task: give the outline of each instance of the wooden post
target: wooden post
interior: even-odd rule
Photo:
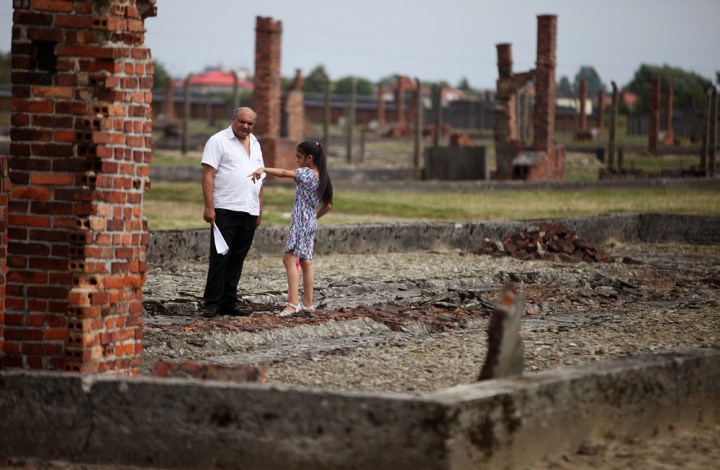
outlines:
[[[619,98],[617,84],[613,81],[611,82],[612,88],[612,112],[610,116],[610,124],[608,144],[608,155],[607,166],[608,170],[613,171],[616,146],[616,134],[618,110]]]
[[[182,137],[181,142],[181,154],[186,156],[188,148],[188,126],[190,117],[191,109],[190,82],[192,75],[191,73],[186,77],[183,89],[184,96],[183,103],[184,110],[183,115]]]
[[[422,132],[423,128],[423,115],[424,109],[422,101],[422,84],[419,78],[415,78],[416,86],[416,97],[415,101],[416,107],[414,140],[414,168],[418,171],[421,167],[423,148]]]
[[[347,163],[353,163],[352,152],[352,147],[355,122],[355,105],[356,99],[357,79],[353,76],[351,83],[351,90],[349,98],[347,117],[346,121],[347,127],[347,148],[346,159]]]

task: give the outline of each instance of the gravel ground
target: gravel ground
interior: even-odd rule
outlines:
[[[267,383],[302,385],[334,389],[423,393],[473,381],[483,363],[486,345],[486,327],[491,308],[506,283],[514,282],[528,304],[522,328],[526,354],[526,372],[631,355],[703,347],[720,347],[720,315],[718,311],[720,280],[720,247],[658,244],[623,245],[616,243],[602,248],[616,257],[613,263],[566,263],[471,255],[457,251],[371,255],[340,255],[316,257],[316,300],[320,309],[314,319],[280,319],[276,315],[285,299],[285,280],[279,257],[265,256],[248,260],[241,283],[244,307],[254,312],[251,316],[204,319],[198,315],[206,265],[197,263],[171,267],[154,267],[149,274],[145,295],[147,316],[143,373],[149,373],[156,359],[200,360],[225,364],[253,364],[267,366]]]
[[[146,320],[143,374],[150,374],[156,360],[197,360],[228,365],[252,363],[266,368],[266,383],[315,387],[333,390],[381,391],[420,394],[474,381],[484,361],[487,323],[495,301],[507,283],[513,281],[528,305],[522,326],[527,372],[639,354],[707,347],[720,348],[720,246],[665,244],[626,244],[611,242],[601,248],[615,257],[612,263],[570,263],[550,261],[522,261],[510,258],[474,255],[458,251],[322,256],[315,259],[317,317],[281,319],[276,316],[285,299],[285,281],[280,256],[264,256],[248,259],[241,282],[243,308],[253,312],[249,317],[201,318],[199,311],[206,266],[196,263],[151,268],[145,290]],[[593,443],[555,460],[539,463],[536,468],[711,468],[720,458],[717,423],[708,423],[691,433],[678,433],[654,439]]]

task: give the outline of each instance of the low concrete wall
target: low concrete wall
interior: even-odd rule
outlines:
[[[508,234],[542,221],[526,221],[437,223],[372,224],[320,226],[314,251],[320,255],[330,253],[365,253],[417,251],[435,249],[471,249],[480,246],[485,238],[500,239]],[[565,226],[576,230],[577,234],[597,244],[611,238],[627,242],[641,241],[650,242],[682,241],[687,243],[708,244],[720,243],[720,218],[712,217],[653,214],[624,214],[582,218],[557,219]],[[179,231],[156,231],[151,233],[147,256],[150,263],[161,264],[169,262],[196,260],[206,260],[209,252],[209,229]],[[261,228],[256,232],[252,252],[267,254],[281,254],[285,244],[287,231],[286,227]]]
[[[418,397],[399,394],[342,393],[296,388],[181,379],[117,378],[51,373],[0,372],[0,457],[71,461],[78,463],[128,465],[158,468],[348,469],[431,469],[521,468],[547,456],[574,450],[584,441],[608,438],[643,437],[694,426],[701,419],[708,424],[720,421],[720,350],[696,350],[672,354],[652,355],[560,369],[508,379],[469,384]]]

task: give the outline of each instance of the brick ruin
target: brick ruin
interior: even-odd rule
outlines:
[[[136,375],[141,360],[143,311],[142,291],[147,269],[145,258],[149,235],[142,209],[143,192],[149,185],[151,150],[151,91],[154,78],[150,52],[144,45],[145,19],[156,14],[155,0],[39,1],[15,0],[12,35],[12,125],[9,157],[1,162],[3,177],[0,192],[0,294],[0,347],[0,367]]]
[[[497,44],[499,78],[497,79],[495,137],[497,180],[515,179],[532,180],[562,180],[564,176],[564,167],[565,153],[564,147],[555,145],[554,140],[556,85],[555,79],[557,36],[557,17],[553,15],[538,15],[536,68],[527,72],[517,73],[512,71],[512,48],[510,43]],[[533,141],[531,145],[526,144],[518,135],[518,125],[516,113],[518,92],[528,84],[531,80],[535,81],[536,96],[532,121],[533,131]]]

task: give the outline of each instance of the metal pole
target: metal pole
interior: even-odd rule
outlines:
[[[616,83],[613,81],[611,82],[612,88],[612,112],[610,116],[610,124],[608,144],[608,155],[607,166],[608,170],[612,172],[614,167],[614,162],[616,146],[616,134],[619,98],[618,93],[618,88]]]

